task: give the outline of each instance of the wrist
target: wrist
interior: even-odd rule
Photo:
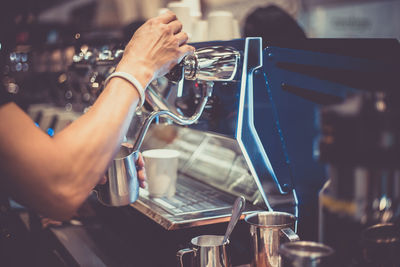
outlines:
[[[140,101],[137,107],[139,109],[143,106],[145,99],[145,89],[142,85],[140,81],[135,77],[129,73],[121,71],[117,71],[109,75],[105,81],[105,86],[104,84],[105,88],[109,82],[114,78],[119,78],[123,79],[131,84],[134,88],[137,93],[138,93]]]
[[[144,64],[142,64],[139,62],[131,62],[128,64],[122,61],[117,65],[115,72],[124,72],[129,74],[133,76],[140,82],[145,90],[149,83],[153,80],[154,72],[149,67]]]

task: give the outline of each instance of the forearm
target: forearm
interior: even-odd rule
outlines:
[[[89,111],[65,129],[55,136],[54,140],[56,146],[66,149],[67,161],[72,161],[74,176],[71,181],[65,182],[72,185],[71,191],[78,192],[83,196],[97,184],[98,180],[104,173],[114,155],[118,150],[122,141],[125,136],[135,112],[135,110],[140,101],[138,90],[131,83],[120,77],[114,77],[108,83],[106,87]],[[120,63],[117,67],[117,71],[123,71],[132,74],[145,89],[155,74],[143,65],[137,64],[129,67],[125,64]],[[94,179],[89,179],[86,177],[94,177]]]
[[[43,215],[58,219],[68,219],[87,197],[104,173],[125,134],[138,102],[138,95],[134,87],[123,79],[113,78],[95,103],[88,112],[52,138],[49,137],[34,125],[30,118],[13,103],[0,108],[0,138],[1,178],[5,179],[8,191],[15,199],[32,208]]]
[[[54,137],[55,146],[59,147],[63,153],[65,158],[65,162],[69,162],[69,166],[65,166],[66,170],[66,177],[61,180],[69,191],[75,193],[76,201],[77,204],[87,197],[87,193],[96,185],[111,161],[126,133],[138,102],[138,92],[127,82],[119,78],[115,78],[110,81],[107,87],[96,102],[88,112]]]

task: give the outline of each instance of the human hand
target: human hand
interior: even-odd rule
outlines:
[[[169,11],[160,16],[150,19],[137,30],[125,48],[124,54],[115,71],[121,71],[129,73],[137,78],[144,88],[154,79],[158,78],[168,73],[171,68],[181,61],[183,57],[194,52],[194,47],[187,45],[188,35],[182,31],[182,23],[178,21],[175,14]]]
[[[40,216],[40,222],[43,230],[44,229],[45,229],[52,226],[60,226],[64,223],[62,221],[54,220],[46,217]]]
[[[139,184],[141,188],[145,188],[146,186],[146,179],[147,179],[145,167],[145,163],[143,157],[141,153],[139,153],[139,156],[137,162],[136,160],[137,175],[139,182]]]

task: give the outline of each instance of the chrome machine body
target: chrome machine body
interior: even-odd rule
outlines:
[[[226,249],[230,242],[228,241],[223,242],[223,236],[209,235],[204,235],[196,237],[191,240],[191,247],[183,249],[178,251],[177,256],[179,262],[181,267],[184,267],[183,260],[184,255],[188,254],[192,256],[191,267],[231,267],[231,261],[228,253]]]

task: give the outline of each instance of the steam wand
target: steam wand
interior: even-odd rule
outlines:
[[[188,125],[192,124],[198,120],[202,114],[210,96],[212,95],[213,87],[214,83],[212,81],[202,82],[202,91],[203,95],[201,103],[197,107],[195,113],[190,117],[184,117],[180,115],[175,114],[168,110],[164,110],[156,111],[151,112],[144,122],[141,128],[138,136],[133,147],[133,151],[139,150],[143,142],[145,136],[148,130],[151,123],[155,118],[159,116],[168,117],[172,119],[176,123],[180,125]]]

